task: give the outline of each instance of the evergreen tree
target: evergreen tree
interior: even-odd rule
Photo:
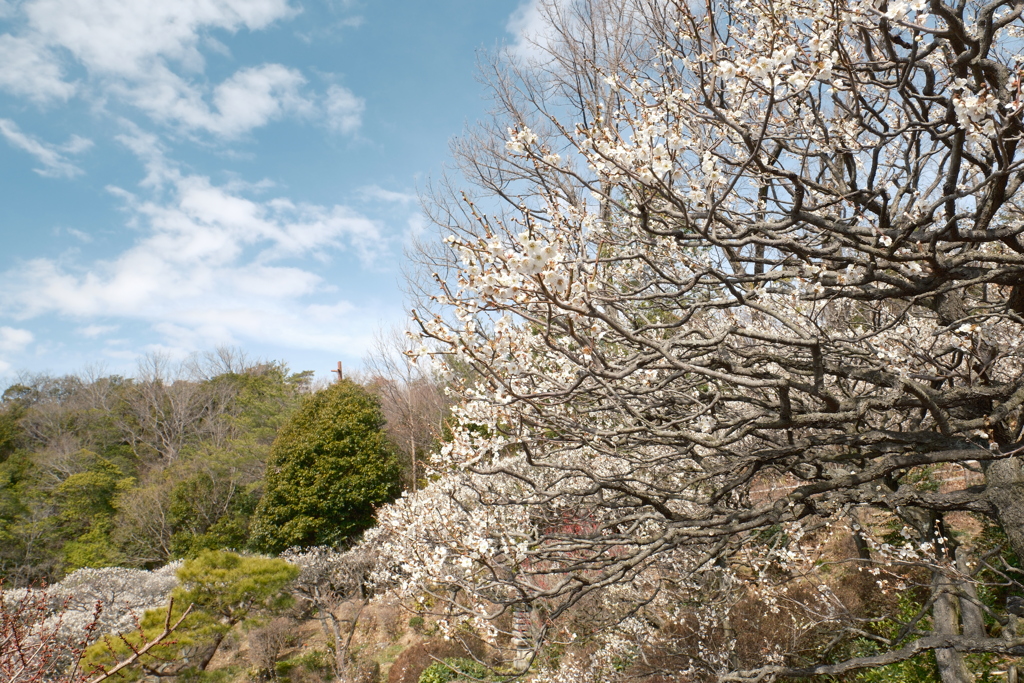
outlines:
[[[336,544],[373,525],[374,508],[394,499],[399,491],[400,469],[393,449],[384,431],[384,419],[378,400],[359,385],[346,380],[310,396],[280,432],[273,446],[266,477],[266,489],[258,507],[253,525],[252,544],[262,550],[278,553],[286,548]]]
[[[191,605],[192,610],[175,633],[173,640],[166,641],[140,660],[141,670],[125,671],[122,680],[137,680],[145,675],[195,680],[196,673],[207,668],[229,631],[238,624],[253,624],[255,620],[276,614],[292,604],[292,598],[284,589],[300,573],[300,568],[282,559],[248,556],[221,550],[209,550],[184,563],[176,573],[180,584],[170,593],[174,601],[171,619],[175,623]],[[99,665],[108,667],[130,655],[132,650],[153,639],[163,630],[167,617],[167,607],[147,610],[134,631],[122,633],[116,638],[107,636],[85,652],[84,665],[87,670]]]

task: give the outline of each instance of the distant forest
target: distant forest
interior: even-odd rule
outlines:
[[[174,559],[193,557],[207,549],[253,550],[252,523],[265,490],[267,467],[278,432],[325,384],[315,384],[312,371],[294,372],[281,362],[251,361],[238,351],[221,350],[176,364],[154,357],[146,359],[134,377],[83,373],[60,376],[30,375],[5,388],[0,405],[0,578],[10,586],[51,583],[79,568],[115,566],[154,568]],[[369,361],[370,373],[350,384],[369,395],[386,424],[385,435],[400,470],[394,491],[413,486],[415,460],[429,445],[444,414],[441,392],[423,375],[394,376],[404,364],[382,356]]]

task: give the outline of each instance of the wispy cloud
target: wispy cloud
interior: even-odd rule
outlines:
[[[93,236],[83,231],[73,228],[66,228],[65,230],[66,232],[82,242],[87,244],[93,242]]]
[[[0,37],[0,61],[4,66],[0,71],[0,87],[18,96],[25,97],[39,104],[43,104],[55,101],[66,101],[78,91],[78,83],[74,81],[65,81],[64,70],[57,55],[50,49],[40,35],[16,36],[3,33]]]
[[[365,101],[344,87],[337,85],[333,85],[328,89],[325,101],[325,108],[328,125],[331,129],[344,134],[349,134],[354,132],[360,127],[363,113],[365,109]]]
[[[548,17],[548,13],[558,8],[560,0],[524,0],[510,16],[506,25],[506,30],[515,38],[510,48],[512,52],[526,59],[544,59],[544,47],[551,39]]]
[[[11,369],[13,364],[1,356],[7,356],[19,354],[30,344],[35,340],[34,336],[30,331],[22,329],[5,326],[0,326],[0,373],[7,374]]]
[[[202,131],[226,138],[233,138],[265,125],[288,114],[312,115],[316,109],[315,101],[301,91],[307,80],[297,71],[278,64],[265,64],[260,66],[242,69],[221,83],[214,87],[207,101],[200,89],[163,66],[154,69],[152,78],[140,83],[123,83],[112,86],[112,90],[150,115],[155,120],[190,131]]]
[[[34,336],[30,331],[6,326],[0,326],[0,353],[15,353],[23,351],[34,340]]]
[[[122,140],[146,162],[149,172],[141,192],[109,188],[122,201],[130,223],[140,232],[139,240],[112,258],[83,263],[66,256],[63,260],[41,258],[30,260],[0,276],[0,309],[16,318],[30,319],[50,313],[80,319],[131,320],[148,322],[171,346],[198,348],[215,343],[237,343],[241,340],[279,343],[296,348],[331,348],[354,337],[341,319],[373,318],[378,312],[366,311],[332,293],[333,287],[311,268],[318,263],[353,255],[367,268],[383,261],[391,241],[377,222],[348,207],[305,204],[283,197],[255,199],[245,194],[245,187],[217,185],[205,176],[186,173],[166,158],[152,137],[127,135]],[[104,326],[89,324],[80,329],[83,335],[101,337],[108,332]],[[339,317],[330,324],[321,323],[327,310]]]
[[[92,141],[75,135],[70,138],[68,142],[62,145],[54,145],[43,142],[32,136],[22,132],[14,122],[8,119],[0,119],[0,132],[10,144],[32,155],[43,166],[34,171],[45,177],[71,177],[81,174],[82,170],[67,159],[66,155],[75,155],[87,150],[93,146]]]
[[[90,71],[99,74],[116,74],[135,80],[149,76],[155,62],[177,62],[189,71],[197,72],[203,68],[203,58],[197,47],[203,32],[212,28],[235,32],[245,29],[253,32],[296,13],[287,0],[183,0],[141,3],[136,0],[30,0],[23,5],[30,32],[42,37],[47,43],[67,50]]]
[[[119,330],[119,326],[115,325],[101,325],[93,324],[85,326],[76,329],[76,333],[82,337],[91,338],[95,338],[108,335]]]
[[[363,16],[359,15],[351,16],[338,21],[335,26],[339,28],[359,28],[364,24],[365,20]]]
[[[418,198],[416,194],[409,192],[399,192],[385,189],[375,185],[360,187],[358,193],[361,198],[368,200],[392,203],[409,204],[417,202]]]

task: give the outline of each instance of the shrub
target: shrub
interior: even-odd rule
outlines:
[[[175,633],[173,642],[162,644],[141,660],[141,665],[159,669],[162,676],[185,676],[190,668],[202,673],[216,653],[225,636],[235,625],[277,613],[291,604],[293,599],[283,590],[298,574],[299,568],[281,559],[245,556],[225,551],[206,551],[194,559],[186,561],[176,573],[181,585],[173,590],[174,608],[171,618],[176,621],[191,604],[193,609]],[[167,616],[166,608],[146,610],[137,632],[125,634],[123,638],[105,638],[88,649],[84,662],[88,666],[107,665],[128,654],[131,646],[137,646],[161,631]],[[186,660],[180,656],[183,650],[192,650],[192,655]]]
[[[383,431],[384,421],[378,401],[362,387],[350,381],[342,381],[309,397],[281,431],[274,443],[267,473],[265,493],[258,506],[253,525],[252,545],[267,552],[278,553],[290,547],[334,546],[371,526],[375,508],[394,499],[399,492],[400,469],[392,447]]]
[[[456,659],[482,658],[485,649],[481,640],[474,638],[468,639],[464,642],[435,638],[424,641],[406,649],[396,658],[389,672],[388,683],[418,683],[423,672],[438,661],[451,658]]]
[[[333,676],[333,656],[329,652],[322,650],[313,650],[276,664],[276,672],[279,679],[284,683],[312,683],[331,680]]]
[[[451,681],[479,679],[484,679],[488,673],[487,668],[478,662],[464,658],[446,658],[440,662],[435,662],[426,668],[419,677],[418,683],[447,683]]]

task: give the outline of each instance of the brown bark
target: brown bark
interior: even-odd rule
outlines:
[[[939,572],[935,572],[933,580],[933,589],[934,599],[933,612],[934,629],[937,635],[958,635],[957,601],[955,584],[947,577]],[[939,673],[943,683],[974,683],[974,677],[966,665],[961,654],[952,648],[940,648],[935,650],[935,655]]]
[[[1024,558],[1024,472],[1021,456],[990,462],[986,469],[986,496],[995,508],[997,518],[1010,543],[1011,548],[1018,558]]]
[[[221,643],[226,635],[227,631],[215,634],[212,644],[203,652],[198,663],[198,669],[204,672],[210,663],[218,650]]]
[[[967,563],[967,551],[962,547],[957,549],[956,554],[957,571],[964,577],[957,581],[959,591],[961,616],[963,635],[973,638],[982,638],[986,636],[983,615],[975,584],[971,577],[970,568]]]

